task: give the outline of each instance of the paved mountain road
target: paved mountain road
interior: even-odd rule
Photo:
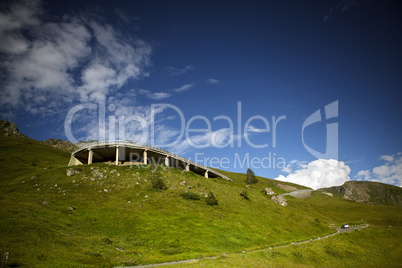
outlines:
[[[369,226],[370,225],[366,224],[364,225],[347,228],[335,228],[337,232],[326,236],[320,237],[299,242],[293,242],[289,244],[279,246],[271,247],[267,248],[270,249],[275,249],[285,247],[292,245],[296,245],[301,244],[308,243],[319,240],[325,239],[338,234],[342,233],[351,232],[356,230],[360,230]],[[188,259],[190,260],[186,260],[171,262],[159,263],[155,264],[145,265],[136,266],[124,267],[125,268],[146,268],[164,266],[178,264],[196,262],[200,260],[202,260],[200,259]],[[221,256],[215,256],[213,257],[208,257],[202,258],[205,259],[215,259]],[[246,251],[248,252],[261,251],[265,251],[268,249],[266,248],[265,249],[261,249],[250,251]],[[114,267],[117,268],[124,268],[122,267]],[[224,253],[223,256],[225,255]]]

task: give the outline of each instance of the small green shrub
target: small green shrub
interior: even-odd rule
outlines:
[[[166,184],[164,182],[158,175],[154,175],[151,180],[152,186],[153,189],[158,190],[166,190],[167,188]]]
[[[240,194],[240,196],[244,197],[246,200],[250,200],[248,195],[247,191],[243,190]]]
[[[218,201],[213,193],[210,191],[208,196],[205,200],[205,202],[209,205],[218,205]]]
[[[200,200],[201,198],[199,194],[191,192],[184,192],[179,195],[184,199],[191,200]]]

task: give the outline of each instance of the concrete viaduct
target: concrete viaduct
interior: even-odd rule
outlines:
[[[231,179],[217,171],[171,153],[163,149],[147,145],[138,145],[131,141],[97,141],[81,144],[71,155],[69,166],[76,165],[91,164],[97,162],[108,162],[117,165],[131,165],[150,164],[154,163],[159,164],[163,164],[170,167],[181,168],[187,171],[191,171],[204,176],[207,178],[214,178],[219,177],[231,181]]]

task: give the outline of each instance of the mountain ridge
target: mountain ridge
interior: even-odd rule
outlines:
[[[324,188],[318,190],[328,192],[352,201],[374,205],[385,205],[402,206],[402,188],[395,186],[387,184],[377,182],[363,181],[347,181],[341,186],[335,186]]]

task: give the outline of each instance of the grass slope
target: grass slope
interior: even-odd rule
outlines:
[[[255,251],[222,255],[219,258],[211,260],[205,259],[192,263],[168,266],[171,267],[248,267],[252,268],[257,267],[351,267],[401,267],[402,259],[402,249],[400,246],[402,232],[400,228],[386,228],[370,227],[363,230],[339,234],[326,239],[305,244],[293,245],[276,249],[268,249]]]
[[[261,249],[320,236],[334,232],[327,226],[347,222],[363,221],[383,227],[392,223],[396,229],[401,227],[401,208],[395,207],[371,211],[374,207],[316,193],[311,198],[304,200],[288,198],[289,207],[281,207],[260,191],[267,186],[278,192],[285,192],[272,180],[259,178],[259,182],[247,188],[245,183],[246,175],[226,172],[234,181],[230,182],[220,179],[208,179],[190,172],[160,166],[154,175],[149,168],[109,166],[105,164],[97,164],[79,167],[80,173],[73,176],[66,176],[69,154],[27,138],[0,137],[0,166],[1,170],[0,189],[0,253],[9,252],[9,264],[13,266],[56,267],[108,267],[172,261]],[[153,190],[150,181],[157,175],[169,186],[167,190]],[[217,198],[220,205],[212,206],[205,203],[205,197],[211,190]],[[201,200],[186,200],[179,195],[187,191],[202,195]],[[239,195],[244,190],[248,191],[249,201]],[[287,263],[295,262],[285,254],[282,258]],[[395,236],[400,239],[400,233]]]

